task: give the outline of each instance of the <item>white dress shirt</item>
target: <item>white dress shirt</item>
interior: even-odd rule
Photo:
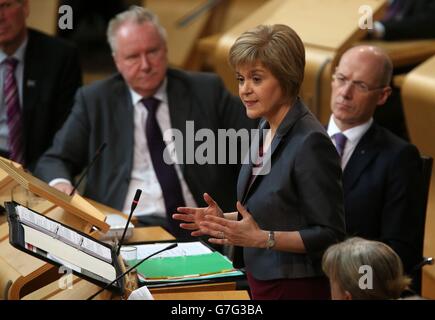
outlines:
[[[333,138],[336,133],[341,133],[345,135],[347,139],[341,159],[341,164],[342,170],[344,170],[354,151],[359,142],[362,137],[367,131],[373,123],[373,117],[367,122],[352,128],[346,130],[342,132],[337,126],[334,119],[332,114],[329,121],[327,133],[330,137],[335,147],[336,145],[335,139]]]
[[[145,126],[148,112],[145,106],[140,102],[142,97],[130,88],[131,99],[133,103],[134,111],[134,138],[133,165],[128,189],[123,208],[123,212],[128,214],[137,189],[142,189],[141,197],[134,213],[135,216],[155,215],[163,217],[166,217],[166,210],[162,190],[152,164],[145,132]],[[163,83],[154,95],[156,99],[161,100],[156,113],[156,117],[163,135],[164,132],[172,127],[170,119],[167,92],[166,90],[167,82],[166,78]],[[193,207],[197,207],[195,200],[183,176],[179,166],[175,165],[176,170],[181,186],[186,206]],[[51,180],[49,184],[52,186],[59,182],[72,183],[65,179],[60,178]],[[171,153],[171,157],[176,157],[176,153]]]
[[[132,201],[137,188],[142,189],[142,194],[138,205],[135,211],[135,216],[152,214],[166,217],[166,212],[162,190],[153,167],[151,157],[149,151],[145,133],[145,126],[148,113],[147,108],[139,101],[143,98],[139,94],[130,89],[131,96],[134,108],[134,143],[133,166],[131,174],[131,178],[125,202],[123,211],[129,213]],[[167,81],[166,79],[154,95],[156,99],[161,100],[156,113],[156,117],[163,135],[166,130],[172,128],[170,119],[167,92],[166,89]],[[178,165],[174,165],[181,185],[186,206],[196,207],[197,205],[190,191]]]
[[[9,56],[0,49],[0,148],[8,152],[8,139],[9,131],[7,123],[7,112],[5,103],[4,98],[4,90],[5,66],[4,62]],[[23,81],[24,61],[25,53],[28,41],[27,38],[25,40],[11,57],[13,57],[18,61],[17,65],[15,69],[15,77],[18,88],[19,98],[21,110],[23,107]]]

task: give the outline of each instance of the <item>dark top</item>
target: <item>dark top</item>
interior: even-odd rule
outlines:
[[[324,128],[299,99],[298,99],[280,124],[271,145],[271,162],[263,162],[262,175],[257,175],[251,183],[252,165],[243,165],[238,180],[238,198],[247,208],[261,229],[277,231],[299,231],[305,246],[307,253],[303,254],[256,248],[243,248],[243,255],[246,268],[256,279],[265,280],[288,278],[304,278],[322,275],[320,261],[324,251],[327,247],[343,239],[345,231],[341,177],[341,170],[337,153]],[[265,120],[259,127],[266,125]],[[235,261],[236,265],[240,265],[240,261]]]

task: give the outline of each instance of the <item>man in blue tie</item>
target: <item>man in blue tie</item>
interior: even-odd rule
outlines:
[[[334,73],[332,83],[331,107],[332,113],[328,126],[328,132],[341,157],[341,164],[343,171],[343,186],[345,202],[345,213],[347,234],[384,242],[393,248],[402,259],[406,271],[410,272],[421,261],[422,255],[424,221],[421,214],[420,199],[422,181],[421,172],[421,158],[416,147],[399,138],[373,121],[373,115],[376,109],[385,103],[391,92],[390,83],[392,71],[392,63],[388,56],[381,49],[371,46],[358,46],[350,49],[344,53]]]
[[[213,197],[219,198],[229,210],[235,203],[235,189],[239,166],[231,164],[187,162],[193,150],[175,153],[183,159],[182,163],[169,164],[164,160],[171,157],[163,139],[164,133],[171,129],[176,129],[184,135],[186,144],[200,145],[201,141],[185,136],[187,128],[192,123],[196,130],[206,129],[218,136],[218,129],[231,129],[249,128],[256,125],[247,118],[240,100],[229,93],[215,74],[191,73],[168,68],[166,34],[157,17],[147,9],[135,6],[113,18],[108,27],[108,40],[112,50],[114,61],[119,72],[111,77],[80,89],[76,96],[76,103],[70,116],[55,138],[53,146],[44,154],[36,170],[37,175],[55,187],[67,193],[71,193],[73,179],[91,160],[100,145],[106,141],[107,147],[89,171],[84,192],[85,196],[128,213],[136,189],[142,189],[142,197],[134,213],[144,225],[162,225],[178,236],[184,236],[183,232],[170,216],[178,206],[204,206],[203,192],[210,190]]]

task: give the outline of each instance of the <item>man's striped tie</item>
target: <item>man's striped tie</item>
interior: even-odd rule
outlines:
[[[15,77],[15,69],[18,63],[17,59],[9,57],[5,62],[5,70],[4,93],[7,116],[7,121],[9,132],[8,141],[8,145],[10,153],[10,159],[19,163],[23,163],[23,140],[22,136],[23,128],[21,112],[18,89],[17,83]]]

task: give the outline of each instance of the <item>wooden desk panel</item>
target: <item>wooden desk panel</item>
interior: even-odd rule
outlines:
[[[72,285],[72,289],[61,289],[59,281],[55,281],[46,286],[39,289],[25,296],[22,300],[82,300],[86,299],[98,291],[100,287],[80,278],[73,276]],[[110,299],[111,295],[110,291],[104,291],[94,299],[99,300],[105,300]]]
[[[176,293],[191,292],[195,292],[202,291],[200,292],[213,291],[221,291],[236,290],[236,282],[217,282],[215,283],[202,284],[192,285],[184,285],[169,287],[149,288],[150,292],[154,295],[159,293],[163,294],[164,293]]]
[[[246,291],[235,291],[236,285],[234,282],[203,284],[183,286],[160,288],[149,288],[152,295],[156,297],[156,300],[166,300],[181,299],[184,295],[186,300],[193,300],[197,299],[206,300],[227,300],[231,299],[238,300],[249,300],[249,296]],[[73,276],[73,287],[70,289],[61,289],[59,285],[59,280],[55,281],[48,285],[25,296],[22,300],[82,300],[86,299],[99,290],[100,287],[80,278]],[[105,291],[97,296],[95,300],[106,300],[114,298],[109,291]]]
[[[126,241],[127,244],[140,243],[138,242],[167,241],[176,240],[174,236],[173,236],[163,228],[158,226],[153,227],[148,227],[134,228],[132,237]]]

